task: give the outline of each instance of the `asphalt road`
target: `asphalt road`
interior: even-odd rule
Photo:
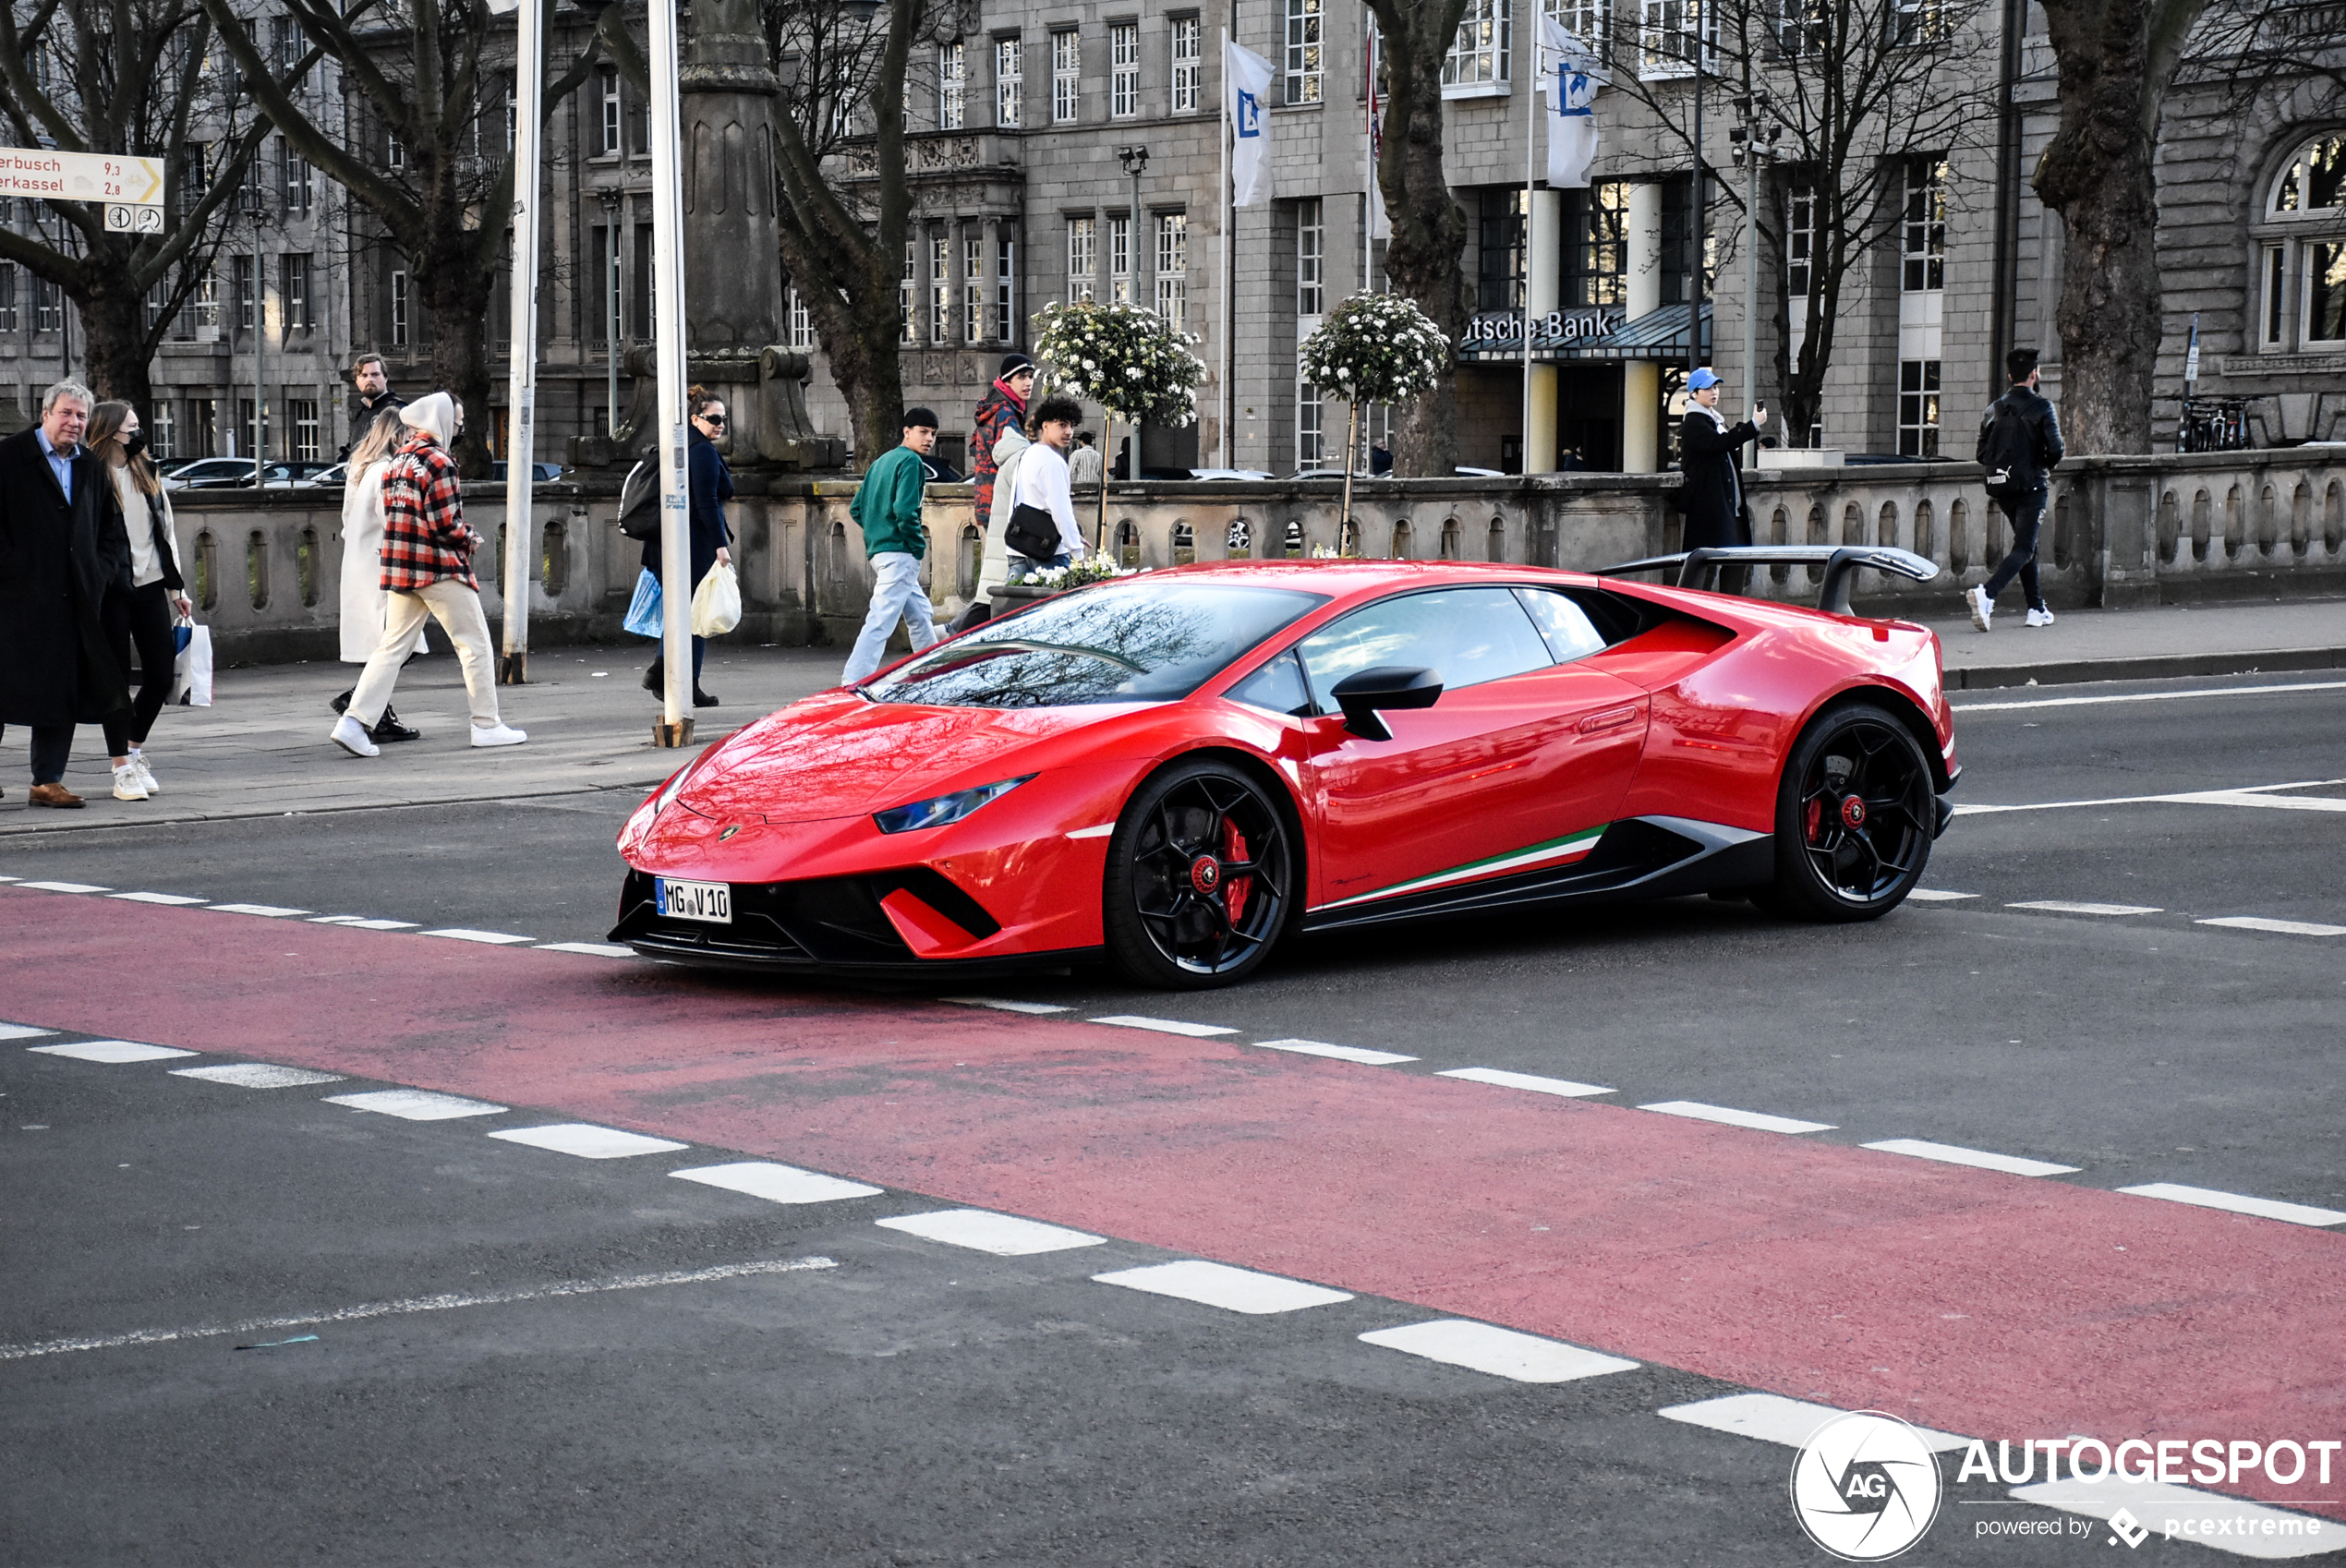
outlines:
[[[397,1013],[398,954],[456,947],[386,932],[347,972],[345,1014],[315,1018],[316,1052],[289,1047],[257,992],[249,1057],[233,1054],[233,1019],[175,1033],[153,997],[248,975],[262,939],[297,927],[8,889],[0,923],[30,940],[50,909],[135,915],[152,1031],[126,1022],[93,967],[86,1009],[49,975],[0,979],[0,1018],[79,1036],[185,1042],[195,1063],[292,1061],[341,1071],[345,1082],[259,1090],[173,1076],[180,1058],[115,1064],[0,1046],[6,1286],[0,1290],[0,1560],[10,1562],[1472,1563],[1817,1562],[1784,1501],[1790,1448],[1654,1415],[1759,1386],[1849,1406],[1821,1369],[1812,1391],[1646,1350],[1633,1370],[1535,1385],[1398,1354],[1358,1335],[1470,1310],[1487,1277],[1430,1244],[1383,1292],[1262,1317],[1094,1283],[1094,1274],[1216,1253],[1167,1215],[1175,1194],[1078,1187],[1094,1135],[1157,1147],[1240,1115],[1224,1097],[1159,1085],[1149,1135],[1104,1114],[1008,1129],[1038,1193],[1063,1158],[1070,1207],[992,1205],[1089,1226],[1096,1246],[998,1258],[875,1224],[968,1201],[976,1160],[883,1073],[744,1089],[612,1112],[505,1071],[488,1043],[403,1071],[355,1047]],[[932,1013],[1017,1027],[999,1057],[958,1061],[973,1105],[1031,1097],[1091,1018],[1145,1015],[1230,1031],[1236,1049],[1298,1038],[1410,1057],[1373,1069],[1300,1060],[1318,1127],[1362,1144],[1322,1152],[1322,1173],[1381,1166],[1444,1073],[1480,1067],[1609,1091],[1562,1107],[1688,1102],[1823,1125],[1794,1144],[1828,1188],[1882,1140],[1916,1140],[2071,1167],[2026,1190],[2205,1216],[2115,1189],[2158,1183],[2346,1211],[2337,1058],[2346,936],[2206,924],[2218,918],[2346,927],[2346,809],[2140,798],[2257,790],[2282,800],[2346,798],[2346,694],[2310,675],[1986,693],[1958,705],[1968,808],[1940,841],[1920,901],[1869,927],[1815,929],[1704,899],[1540,921],[1485,922],[1304,943],[1240,990],[1180,998],[1127,991],[1095,971],[992,983],[990,997],[1068,1010],[1049,1017],[929,1007],[918,995],[795,991],[574,954],[576,1023],[499,1022],[516,1058],[647,999],[917,1037]],[[631,802],[587,796],[37,835],[0,846],[5,875],[592,944],[604,935],[621,869],[610,843]],[[766,1097],[871,1128],[866,1154],[828,1122],[805,1162],[884,1188],[855,1200],[784,1206],[665,1174],[783,1151],[730,1109]],[[2048,1562],[2111,1550],[2099,1527],[2051,1539],[1977,1534],[2018,1509],[2004,1486],[1962,1482],[1915,1561]],[[690,1146],[601,1162],[482,1136],[576,1118],[644,1127]],[[503,1097],[479,1116],[413,1123],[326,1103],[325,1096],[415,1083]],[[2331,1231],[2223,1216],[2243,1236],[2339,1277]],[[1703,1144],[1707,1180],[1768,1179],[1772,1144]],[[2340,1409],[2335,1359],[2282,1333],[2277,1354]],[[2043,1361],[2044,1409],[2074,1420],[2087,1369]],[[1680,1196],[1631,1184],[1622,1212],[1678,1224]],[[1602,1296],[1613,1258],[1592,1240],[1577,1289]],[[2128,1560],[2207,1559],[2207,1549],[2151,1538]],[[536,955],[466,947],[469,977]],[[1503,1136],[1505,1106],[1462,1123],[1463,1141]],[[2298,1305],[2336,1321],[2336,1285]],[[2014,1212],[2009,1237],[2064,1223]]]

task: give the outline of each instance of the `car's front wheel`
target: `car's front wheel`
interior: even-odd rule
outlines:
[[[1795,742],[1780,785],[1776,816],[1776,876],[1763,901],[1784,913],[1820,921],[1851,922],[1875,919],[1897,906],[1918,883],[1928,861],[1935,820],[1934,784],[1928,761],[1910,731],[1893,715],[1868,702],[1828,712]]]
[[[1209,759],[1173,764],[1146,781],[1128,803],[1111,838],[1105,886],[1104,923],[1107,950],[1118,970],[1136,983],[1169,989],[1200,989],[1233,983],[1260,966],[1289,922],[1300,889],[1300,860],[1285,815],[1266,786],[1234,766]]]

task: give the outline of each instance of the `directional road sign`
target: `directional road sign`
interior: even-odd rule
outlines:
[[[39,198],[161,208],[164,188],[163,160],[112,154],[67,153],[37,149],[0,149],[0,196]],[[134,217],[126,226],[141,233]]]

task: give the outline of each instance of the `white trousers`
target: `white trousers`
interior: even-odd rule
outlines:
[[[428,614],[438,620],[453,643],[466,680],[472,724],[477,728],[492,728],[501,723],[490,633],[478,590],[447,579],[411,590],[386,593],[384,640],[368,662],[357,684],[346,714],[371,730],[389,703],[399,672],[414,646]]]
[[[925,650],[938,641],[932,607],[919,582],[920,560],[908,552],[889,551],[871,556],[875,583],[866,619],[846,665],[842,684],[856,684],[875,672],[883,661],[887,642],[900,619],[905,621],[913,651]]]

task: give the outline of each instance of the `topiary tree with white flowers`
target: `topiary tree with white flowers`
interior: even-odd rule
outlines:
[[[1144,419],[1181,428],[1197,419],[1196,389],[1206,368],[1189,346],[1198,341],[1150,309],[1123,302],[1104,305],[1087,299],[1067,304],[1052,303],[1035,317],[1034,357],[1048,372],[1053,384],[1100,404],[1106,416],[1101,446],[1103,455],[1113,450],[1113,428],[1119,417],[1134,426],[1136,437],[1131,477],[1139,478],[1138,427]],[[1102,481],[1095,547],[1106,549],[1106,483]]]
[[[1301,378],[1345,398],[1350,406],[1341,528],[1348,527],[1362,405],[1369,404],[1400,404],[1432,389],[1452,359],[1452,344],[1434,321],[1406,296],[1389,294],[1359,294],[1337,306],[1305,343],[1299,356]]]

